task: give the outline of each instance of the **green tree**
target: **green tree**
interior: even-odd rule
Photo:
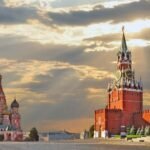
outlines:
[[[146,136],[150,135],[150,126],[146,126],[145,128],[144,135]]]
[[[126,132],[128,136],[130,133],[130,127],[129,125],[126,129]]]
[[[92,125],[89,130],[89,138],[93,138],[94,134],[94,125]]]
[[[140,135],[140,130],[142,129],[138,128],[136,134],[136,135]]]
[[[136,130],[134,126],[132,126],[130,130],[130,135],[135,135],[136,134]]]
[[[0,141],[3,141],[4,139],[4,135],[2,134],[0,134]]]
[[[29,137],[31,141],[39,141],[39,137],[37,129],[34,127],[30,130],[30,132]]]
[[[144,128],[143,125],[140,131],[140,135],[144,135]]]

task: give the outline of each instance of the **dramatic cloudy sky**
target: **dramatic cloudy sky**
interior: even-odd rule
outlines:
[[[125,25],[125,29],[128,46],[133,55],[133,63],[137,79],[142,78],[144,86],[144,107],[150,107],[150,70],[149,68],[150,60],[150,1],[149,0],[70,0],[0,0],[0,72],[3,76],[3,85],[9,106],[15,95],[20,103],[20,112],[22,116],[22,125],[24,130],[28,130],[35,125],[40,131],[49,130],[67,130],[75,132],[81,131],[89,127],[93,122],[94,110],[102,107],[106,104],[107,98],[106,92],[107,84],[115,78],[116,72],[116,54],[120,47],[121,33],[122,25]]]

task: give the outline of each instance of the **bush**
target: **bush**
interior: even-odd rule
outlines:
[[[31,141],[30,137],[27,137],[23,140],[26,141]]]
[[[134,126],[132,126],[130,130],[130,135],[135,135],[136,134],[136,130]]]
[[[31,141],[39,141],[39,137],[38,132],[36,128],[32,128],[30,131],[29,137]]]
[[[136,135],[140,135],[140,131],[141,129],[139,127],[136,133]]]
[[[127,135],[127,138],[138,138],[142,136],[139,135]]]
[[[144,135],[144,128],[143,125],[140,131],[140,135]]]
[[[150,126],[146,126],[145,129],[144,134],[145,136],[149,136],[150,134]]]
[[[94,134],[94,125],[92,125],[89,130],[89,138],[93,138]]]
[[[3,141],[4,139],[4,135],[2,134],[0,134],[0,141]]]
[[[130,133],[130,127],[129,125],[126,129],[126,132],[128,136]]]

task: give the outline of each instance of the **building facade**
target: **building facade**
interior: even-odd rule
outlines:
[[[61,140],[70,140],[79,139],[80,137],[81,136],[77,133],[72,133],[65,131],[53,131],[51,132],[43,132],[39,133],[39,140],[41,141],[50,142],[48,141]]]
[[[132,60],[131,53],[128,49],[126,42],[124,31],[124,28],[123,30],[121,47],[117,55],[117,69],[119,73],[119,78],[112,83],[108,85],[108,95],[107,104],[105,108],[104,109],[100,109],[95,111],[95,126],[94,137],[104,137],[108,135],[117,134],[119,134],[121,130],[121,127],[126,127],[134,125],[136,128],[148,125],[150,125],[150,110],[143,110],[143,87],[141,79],[137,80],[135,78],[135,73],[132,68]]]
[[[8,108],[6,99],[2,86],[2,77],[0,74],[0,140],[9,141],[21,141],[23,136],[20,123],[21,118],[19,112],[19,104],[15,98],[11,104],[10,109],[10,111]]]

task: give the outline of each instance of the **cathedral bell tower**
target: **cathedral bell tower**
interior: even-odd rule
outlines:
[[[8,110],[5,96],[2,85],[2,75],[0,75],[0,125],[5,124],[5,125],[9,125],[10,123],[9,117],[9,113]]]
[[[2,85],[2,75],[0,75],[0,115],[2,115],[7,109],[6,99],[5,96]],[[1,118],[0,120],[1,122]]]

